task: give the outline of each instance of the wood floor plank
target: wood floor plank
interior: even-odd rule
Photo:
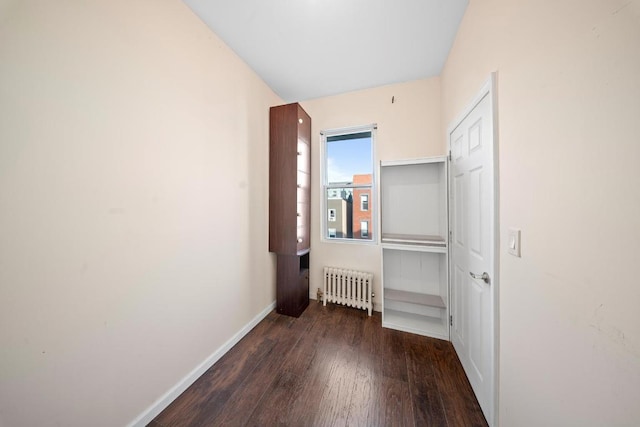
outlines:
[[[383,349],[383,375],[392,379],[396,379],[402,381],[407,382],[408,378],[408,373],[406,363],[406,358],[404,352],[404,343],[403,341],[405,333],[390,329],[382,329]]]
[[[360,353],[358,356],[358,362],[354,382],[353,392],[350,403],[347,424],[351,426],[375,426],[384,424],[384,406],[380,396],[379,391],[382,387],[382,356],[378,354],[366,353]]]
[[[231,393],[250,373],[259,360],[270,351],[275,343],[269,339],[265,339],[260,342],[242,357],[221,359],[213,368],[209,370],[193,384],[155,419],[162,425],[183,426],[199,425],[198,419],[205,414],[214,412],[221,409]]]
[[[438,389],[442,400],[448,425],[455,426],[485,427],[487,424],[470,384],[450,342],[435,340],[433,350],[430,354],[434,364],[434,374],[438,385]]]
[[[370,317],[368,316],[361,321],[362,326],[361,333],[361,338],[359,344],[360,352],[366,354],[383,355],[383,342],[381,334],[382,329],[381,326],[381,313],[375,313]]]
[[[292,426],[305,425],[313,425],[316,414],[321,412],[321,396],[327,384],[329,372],[338,352],[338,348],[334,344],[328,343],[323,346],[316,347],[307,369],[301,370],[284,370],[280,375],[279,379],[259,403],[253,412],[251,417],[246,425],[288,425]]]
[[[232,391],[236,389],[253,370],[258,363],[271,351],[276,342],[277,330],[289,321],[286,318],[271,316],[254,329],[207,371],[157,417],[156,421],[162,425],[179,427],[184,426],[196,426],[201,425],[201,418],[221,410],[228,399]]]
[[[284,426],[305,425],[292,423],[292,415],[288,409],[294,405],[300,393],[300,389],[303,383],[298,377],[291,373],[286,371],[277,373],[271,386],[266,391],[264,397],[249,416],[245,424],[223,424],[227,425],[273,426],[277,425]]]
[[[408,375],[414,416],[417,425],[422,426],[427,426],[442,427],[447,426],[446,417],[442,400],[439,392],[432,359],[430,355],[436,340],[409,334],[405,338],[405,352],[407,360]]]
[[[449,342],[414,335],[381,327],[380,313],[370,317],[360,310],[333,305],[323,306],[313,301],[298,319],[272,312],[200,378],[150,423],[150,427],[200,426],[204,425],[259,426],[273,425],[292,426],[486,426],[485,420],[454,350]]]
[[[312,366],[308,371],[306,375],[297,377],[297,381],[296,386],[292,388],[291,392],[297,394],[290,405],[286,407],[288,411],[287,425],[295,426],[300,425],[312,425],[315,415],[322,412],[320,397],[327,383],[327,374],[337,354],[335,350],[331,345],[327,345],[316,353]]]
[[[247,401],[252,402],[259,402],[275,380],[273,373],[283,371],[284,356],[288,354],[296,345],[300,335],[288,334],[281,336],[277,343],[273,346],[270,352],[258,363],[254,369],[231,395],[224,405],[223,410],[210,413],[206,418],[202,420],[201,425],[244,425],[251,415],[251,412],[247,411]]]
[[[342,346],[334,359],[329,371],[326,384],[320,400],[320,411],[317,413],[313,424],[319,426],[339,426],[346,425],[350,407],[358,364],[358,355],[356,350],[349,346]]]
[[[303,315],[307,315],[312,316],[315,320],[312,326],[305,331],[305,336],[314,336],[319,341],[330,340],[333,332],[337,326],[340,317],[335,315],[335,306],[329,305],[324,307],[320,304],[316,304],[314,303],[309,306]]]
[[[338,327],[338,331],[334,331],[333,333],[340,338],[338,342],[349,346],[358,346],[361,340],[362,323],[368,316],[366,311],[358,309],[340,306],[336,306],[336,311],[341,311],[341,319]]]
[[[380,401],[383,402],[384,412],[384,426],[415,426],[413,415],[409,386],[407,382],[387,377],[383,377],[381,387],[379,390],[380,396]]]
[[[330,331],[337,328],[341,317],[339,312],[336,316],[333,308],[325,309],[316,305],[307,309],[301,317],[312,315],[317,319],[305,328],[305,334],[298,343],[287,355],[283,365],[283,369],[274,385],[263,397],[248,420],[246,425],[311,425],[314,416],[319,410],[321,394],[328,380],[328,373],[338,352],[338,348],[331,340],[326,338]],[[286,411],[281,410],[286,407]]]
[[[325,325],[324,331],[322,337],[323,341],[334,343],[338,345],[353,345],[355,332],[357,328],[354,320],[359,314],[357,310],[333,304],[328,304],[327,307],[329,314],[326,318],[325,323],[328,319],[328,325]]]
[[[379,390],[382,386],[382,342],[380,334],[381,317],[379,313],[375,313],[370,317],[366,318],[359,322],[361,326],[359,343],[358,362],[354,384],[353,394],[349,410],[348,425],[353,426],[376,426],[384,424],[384,406],[380,399]]]

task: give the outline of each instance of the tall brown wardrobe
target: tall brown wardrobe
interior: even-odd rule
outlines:
[[[269,250],[277,255],[277,283],[276,300],[278,313],[298,317],[305,310],[309,303],[310,210],[311,149],[311,119],[299,104],[295,103],[270,108],[270,127],[269,238]]]

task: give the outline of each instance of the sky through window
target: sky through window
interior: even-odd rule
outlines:
[[[362,174],[372,174],[371,132],[364,132],[351,135],[327,137],[327,179],[329,184],[351,182],[353,181],[353,175]]]

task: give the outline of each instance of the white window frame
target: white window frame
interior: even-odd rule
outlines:
[[[320,227],[321,241],[327,243],[335,243],[362,244],[369,245],[378,243],[377,220],[378,210],[372,208],[375,204],[377,181],[377,159],[375,153],[377,124],[365,125],[320,131],[320,144],[321,202],[321,216]],[[359,133],[371,132],[371,141],[372,177],[371,184],[353,184],[346,187],[354,189],[369,189],[369,210],[371,213],[371,220],[369,223],[369,234],[373,233],[374,238],[370,239],[352,238],[328,238],[328,229],[327,191],[332,188],[345,188],[345,184],[333,185],[329,185],[327,181],[327,149],[326,151],[327,138],[336,136]],[[354,199],[353,203],[357,203]]]

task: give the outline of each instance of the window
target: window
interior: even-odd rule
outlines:
[[[360,224],[360,230],[361,238],[367,238],[369,237],[368,226],[368,221],[361,221]]]
[[[323,239],[346,241],[363,240],[373,241],[373,233],[369,226],[373,223],[375,214],[372,209],[371,198],[374,193],[374,152],[375,124],[356,128],[333,130],[321,132],[321,137],[323,154],[322,159],[323,210],[322,227]]]
[[[361,197],[360,201],[361,203],[361,211],[368,211],[369,202],[369,198],[368,194],[362,194]]]

